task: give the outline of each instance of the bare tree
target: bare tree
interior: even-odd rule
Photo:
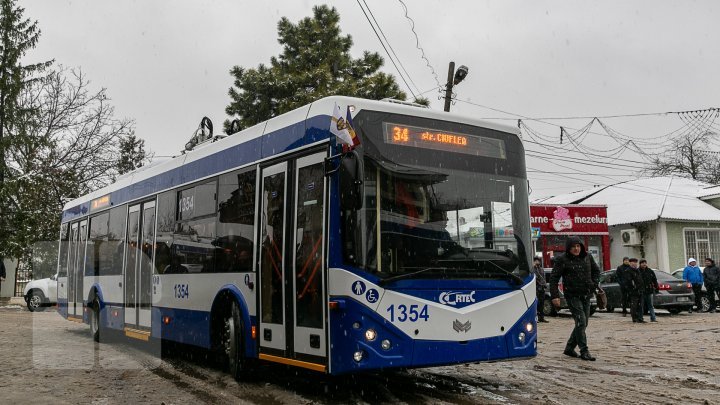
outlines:
[[[13,142],[6,151],[6,162],[13,179],[6,186],[12,188],[10,206],[10,255],[18,258],[27,254],[28,247],[37,240],[56,239],[59,222],[59,214],[65,202],[112,182],[118,174],[117,167],[120,139],[133,133],[133,120],[114,118],[114,108],[110,104],[104,88],[96,91],[90,90],[90,83],[80,70],[59,69],[24,89],[20,94],[19,102],[23,116],[12,130]]]
[[[677,175],[715,184],[720,183],[720,166],[717,153],[710,150],[712,141],[717,135],[714,131],[704,130],[690,131],[679,137],[673,139],[671,145],[663,152],[654,156],[650,162],[646,172],[652,175]]]

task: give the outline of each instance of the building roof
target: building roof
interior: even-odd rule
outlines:
[[[699,194],[698,197],[704,200],[712,199],[720,197],[720,186],[718,185],[710,185],[710,186],[702,189]]]
[[[545,204],[602,204],[607,205],[608,225],[615,225],[651,221],[659,219],[691,221],[703,221],[720,222],[720,210],[700,199],[701,196],[719,194],[720,189],[716,189],[710,184],[690,179],[675,177],[657,177],[635,180],[547,198],[535,202]]]

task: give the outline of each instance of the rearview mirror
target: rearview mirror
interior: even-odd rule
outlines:
[[[362,193],[362,180],[363,176],[359,157],[356,151],[352,151],[342,156],[339,167],[339,187],[341,206],[344,210],[355,210],[360,208],[363,202]]]

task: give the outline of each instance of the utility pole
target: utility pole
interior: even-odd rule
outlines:
[[[455,64],[453,60],[449,64],[448,74],[446,86],[445,100],[444,111],[449,112],[450,110],[452,93],[453,83],[453,77],[455,70]]]
[[[444,111],[449,112],[452,98],[452,92],[453,86],[459,84],[467,75],[469,70],[467,66],[462,65],[455,71],[455,62],[449,62],[448,77],[446,87],[445,100]]]

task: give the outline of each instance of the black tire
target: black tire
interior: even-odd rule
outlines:
[[[610,313],[614,312],[614,310],[615,308],[609,305],[607,305],[606,308],[606,312]]]
[[[701,311],[704,312],[705,312],[709,311],[710,305],[709,299],[708,298],[706,294],[703,294],[701,297]]]
[[[596,311],[596,307],[591,307],[590,310],[590,316],[593,316]]]
[[[92,338],[96,342],[100,342],[100,304],[97,298],[95,298],[92,303],[90,309],[91,309],[90,314],[90,330]]]
[[[543,306],[542,311],[544,316],[552,316],[553,311],[554,309],[552,304],[550,300],[548,299],[547,299],[543,302]]]
[[[243,326],[242,320],[237,302],[233,301],[229,315],[224,321],[224,329],[223,342],[228,362],[228,366],[230,374],[234,379],[239,380],[245,370],[244,357],[243,355],[244,351]]]
[[[44,311],[45,307],[43,305],[44,301],[44,297],[43,293],[39,290],[33,290],[28,294],[29,296],[27,303],[27,307],[30,312],[39,312]]]
[[[670,314],[676,315],[680,313],[681,311],[680,309],[676,308],[669,308],[668,310]]]
[[[544,316],[549,316],[556,317],[558,314],[558,310],[552,303],[552,299],[548,297],[546,297],[546,298],[543,305],[543,312]]]

